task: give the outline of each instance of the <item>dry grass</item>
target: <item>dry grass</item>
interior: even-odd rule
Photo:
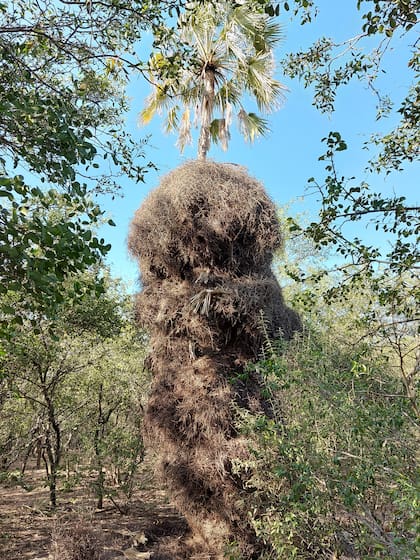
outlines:
[[[95,528],[81,519],[80,525],[68,527],[65,525],[56,525],[52,533],[51,550],[49,560],[101,560],[103,557],[102,552],[104,544]]]
[[[301,326],[298,316],[285,305],[280,288],[270,269],[273,252],[282,243],[275,208],[261,185],[237,166],[207,162],[189,162],[166,176],[137,212],[131,227],[129,245],[131,252],[139,261],[143,290],[137,297],[136,314],[139,324],[150,330],[152,346],[150,364],[154,378],[145,420],[146,440],[158,450],[161,476],[170,491],[173,501],[189,522],[191,533],[187,558],[223,558],[226,541],[236,540],[244,558],[254,558],[261,547],[247,521],[248,496],[245,480],[233,473],[232,464],[239,458],[246,459],[248,451],[247,441],[235,431],[235,409],[240,406],[257,413],[270,414],[270,404],[264,400],[258,373],[252,371],[243,378],[244,365],[257,358],[264,335],[289,337]]]
[[[158,280],[153,283],[149,283],[137,297],[137,321],[145,327],[150,327],[163,336],[176,337],[187,336],[191,344],[196,357],[210,351],[219,350],[234,339],[239,342],[249,359],[257,357],[264,334],[273,337],[281,335],[289,339],[294,332],[300,328],[300,322],[296,313],[285,305],[280,287],[272,274],[261,276],[256,274],[239,277],[220,272],[216,275],[211,275],[206,283],[182,281],[176,279]]]
[[[159,187],[150,194],[136,214],[131,226],[129,248],[133,256],[139,260],[143,282],[147,285],[149,278],[179,278],[195,281],[201,272],[229,269],[232,274],[241,275],[260,270],[271,257],[272,252],[280,246],[281,240],[275,208],[261,184],[254,180],[241,168],[235,165],[193,161],[181,166],[164,177]]]

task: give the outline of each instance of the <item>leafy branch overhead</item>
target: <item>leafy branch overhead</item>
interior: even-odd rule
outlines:
[[[63,284],[67,277],[97,264],[111,247],[103,239],[99,239],[92,231],[93,226],[103,221],[103,212],[96,203],[86,197],[85,189],[80,185],[74,185],[71,195],[52,189],[44,192],[37,187],[29,187],[21,176],[10,178],[3,176],[0,179],[0,197],[3,202],[0,212],[0,252],[1,260],[0,273],[2,280],[0,284],[0,295],[15,294],[12,298],[14,304],[7,303],[7,298],[1,300],[2,317],[0,325],[6,328],[11,319],[21,324],[23,316],[32,315],[36,309],[42,309],[45,314],[54,315],[54,308],[63,301]],[[101,282],[97,282],[90,289],[101,291]],[[73,296],[76,301],[81,294],[76,291]]]
[[[339,170],[341,153],[354,147],[348,146],[340,132],[332,131],[322,141],[327,148],[318,159],[326,164],[324,178],[311,177],[308,181],[308,195],[317,197],[320,206],[317,218],[304,227],[292,218],[288,221],[293,232],[310,239],[317,248],[333,248],[339,256],[339,262],[334,268],[340,272],[335,278],[335,287],[325,295],[341,298],[368,282],[373,287],[389,324],[405,322],[415,325],[419,318],[420,208],[414,196],[410,200],[404,187],[404,172],[411,166],[418,164],[420,140],[419,113],[419,59],[418,24],[419,2],[414,0],[375,1],[354,1],[354,11],[359,10],[360,29],[346,40],[336,41],[331,28],[331,37],[320,36],[305,50],[298,49],[288,54],[281,64],[286,75],[299,81],[312,92],[314,106],[322,112],[334,113],[340,91],[352,81],[365,84],[376,100],[376,122],[380,121],[377,132],[373,123],[370,136],[362,147],[369,152],[363,179],[343,176]],[[399,56],[398,63],[405,77],[396,94],[392,84],[393,75],[390,71],[390,54]],[[389,175],[388,186],[392,181],[394,193],[386,194],[386,186],[373,189],[366,178],[368,173]],[[287,5],[287,10],[293,6],[295,15],[304,8],[304,14],[312,14],[302,23],[309,23],[318,10],[315,2],[296,1]],[[308,275],[299,273],[296,278],[302,281]],[[355,221],[358,227],[358,235],[353,234]],[[372,303],[372,312],[377,314],[378,310]],[[365,227],[367,234],[361,233]]]
[[[96,192],[116,194],[122,174],[139,183],[151,164],[144,162],[144,141],[134,141],[125,130],[123,116],[128,106],[124,93],[129,69],[141,64],[134,47],[146,28],[158,30],[173,2],[150,2],[117,0],[70,2],[66,0],[34,2],[17,0],[12,3],[0,2],[0,45],[1,65],[0,88],[0,195],[1,199],[0,230],[1,258],[0,273],[1,295],[11,291],[20,302],[19,306],[1,305],[2,323],[21,319],[18,308],[42,310],[48,314],[61,297],[65,278],[97,264],[111,247],[104,240],[97,238],[93,232],[104,219],[102,211],[94,199]]]
[[[372,141],[380,150],[378,156],[371,161],[371,169],[378,172],[403,169],[404,163],[415,161],[419,156],[420,134],[418,125],[419,101],[420,94],[418,80],[420,65],[417,28],[418,24],[419,4],[418,0],[398,0],[391,2],[384,0],[377,0],[368,3],[364,0],[358,0],[355,4],[361,15],[361,27],[360,32],[346,40],[337,42],[332,37],[320,37],[308,49],[291,52],[282,61],[282,69],[288,77],[300,79],[305,86],[313,90],[313,105],[322,112],[332,113],[335,109],[337,94],[342,87],[352,81],[364,82],[377,98],[377,120],[390,116],[395,107],[399,122],[395,128],[386,134],[373,134]],[[412,74],[412,81],[403,99],[396,104],[378,78],[384,78],[384,60],[390,51],[400,49],[406,66]],[[305,3],[307,10],[314,9],[313,3],[296,1],[296,13]],[[407,52],[400,48],[402,38]]]
[[[156,113],[165,115],[165,128],[167,132],[178,131],[178,145],[181,151],[192,141],[191,131],[193,127],[199,127],[198,156],[204,160],[212,142],[219,143],[226,151],[230,137],[230,128],[235,111],[241,132],[246,140],[253,141],[256,137],[266,134],[269,130],[267,120],[253,112],[247,112],[243,104],[243,96],[253,97],[260,113],[268,113],[279,107],[285,87],[274,78],[275,71],[274,48],[281,39],[281,28],[266,11],[265,3],[249,0],[241,2],[191,2],[178,19],[173,42],[162,47],[158,44],[149,61],[149,73],[153,89],[140,116],[140,122],[146,126]],[[181,46],[183,59],[179,59]]]

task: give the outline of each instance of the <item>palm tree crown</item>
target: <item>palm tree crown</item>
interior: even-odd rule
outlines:
[[[191,143],[191,126],[199,126],[198,157],[205,160],[211,141],[218,143],[226,150],[230,136],[229,130],[235,108],[240,128],[246,140],[253,141],[257,136],[265,134],[268,130],[267,120],[252,112],[246,112],[241,101],[244,95],[255,99],[259,111],[267,113],[277,108],[285,87],[273,77],[275,69],[273,49],[281,38],[280,28],[263,10],[255,0],[243,0],[239,2],[223,1],[195,2],[189,3],[189,9],[179,18],[176,36],[176,40],[188,47],[190,56],[177,75],[164,75],[168,65],[169,54],[156,53],[151,57],[149,65],[153,91],[146,101],[146,105],[140,115],[140,123],[147,124],[156,112],[166,115],[166,132],[178,131],[179,135],[177,144],[182,151],[186,144]],[[216,110],[220,118],[213,118]]]

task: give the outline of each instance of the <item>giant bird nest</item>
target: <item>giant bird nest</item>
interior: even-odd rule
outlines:
[[[233,274],[246,274],[259,270],[271,261],[273,251],[282,244],[275,208],[259,182],[249,176],[242,167],[231,164],[223,164],[206,161],[193,161],[185,164],[165,176],[158,187],[146,199],[134,217],[129,238],[129,249],[133,256],[138,259],[143,283],[147,284],[150,276],[161,278],[176,277],[191,280],[196,269],[228,270]]]
[[[202,284],[170,279],[156,281],[145,287],[137,297],[136,306],[136,319],[145,328],[152,328],[157,338],[172,338],[187,337],[199,355],[221,349],[234,339],[245,349],[251,352],[249,357],[255,357],[264,336],[290,338],[295,330],[299,329],[300,323],[297,314],[285,305],[280,287],[274,275],[265,276],[249,275],[238,278],[226,274],[217,276],[217,282]]]
[[[144,423],[146,441],[158,445],[161,472],[172,497],[187,519],[192,532],[189,557],[224,558],[224,546],[229,539],[235,538],[245,558],[254,558],[262,543],[257,543],[254,529],[248,524],[246,512],[246,477],[233,472],[234,461],[248,458],[248,443],[245,436],[237,431],[235,420],[238,407],[255,414],[272,415],[271,404],[266,400],[259,373],[251,367],[244,370],[245,365],[257,356],[264,337],[282,336],[289,339],[300,326],[298,315],[285,305],[279,284],[270,270],[273,253],[282,244],[275,207],[259,182],[249,176],[243,168],[230,164],[196,161],[186,164],[168,174],[148,197],[137,212],[131,226],[128,248],[139,263],[143,288],[136,301],[137,323],[151,330],[150,364],[154,377]]]

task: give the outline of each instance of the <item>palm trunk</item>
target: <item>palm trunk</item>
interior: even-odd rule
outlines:
[[[198,147],[198,160],[205,160],[210,147],[211,142],[210,127],[212,119],[214,105],[215,91],[215,74],[213,68],[206,67],[203,72],[204,86],[204,96],[202,101],[201,114],[201,126]]]

